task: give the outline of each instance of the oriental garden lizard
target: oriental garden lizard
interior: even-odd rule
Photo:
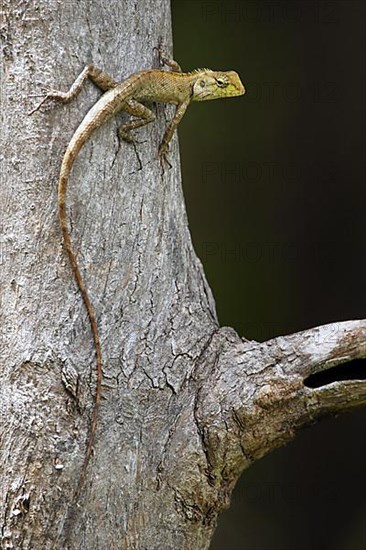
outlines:
[[[105,92],[89,111],[74,133],[67,147],[61,166],[58,185],[58,202],[59,218],[64,244],[73,272],[84,302],[90,322],[96,353],[96,368],[97,374],[94,406],[86,446],[86,450],[78,483],[73,496],[73,505],[77,501],[84,483],[86,471],[91,457],[95,438],[101,396],[102,370],[101,348],[95,312],[82,277],[71,241],[67,218],[66,203],[66,196],[68,181],[73,164],[80,150],[95,130],[119,111],[123,111],[137,118],[122,125],[119,130],[120,137],[127,142],[133,142],[130,132],[155,120],[155,113],[143,103],[158,102],[176,104],[175,114],[166,129],[159,150],[159,157],[162,163],[166,158],[169,143],[189,104],[193,101],[203,101],[242,95],[246,91],[237,73],[233,71],[222,72],[205,69],[199,69],[186,73],[182,72],[177,63],[164,57],[159,49],[160,56],[162,63],[170,67],[171,72],[158,69],[144,70],[133,74],[120,83],[106,73],[92,65],[87,65],[67,92],[50,91],[30,114],[38,110],[45,101],[50,99],[68,103],[79,94],[86,79],[90,79],[95,85]]]

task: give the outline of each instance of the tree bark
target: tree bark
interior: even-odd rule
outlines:
[[[175,136],[170,153],[172,168],[162,173],[156,154],[170,108],[157,107],[157,123],[139,131],[137,147],[118,142],[117,130],[120,120],[112,120],[99,129],[81,152],[73,170],[68,197],[73,242],[98,319],[102,347],[104,382],[95,449],[79,503],[64,531],[71,497],[79,478],[95,391],[95,358],[88,320],[62,246],[57,218],[57,179],[62,156],[72,133],[99,94],[91,85],[69,106],[57,106],[28,117],[44,86],[66,90],[83,67],[92,62],[120,80],[137,70],[157,66],[156,47],[161,37],[168,50],[172,48],[169,1],[156,0],[153,13],[149,2],[49,2],[28,6],[12,0],[3,2],[2,21],[3,53],[1,71],[1,233],[3,237],[1,279],[1,428],[0,520],[3,548],[66,548],[108,548],[208,548],[220,511],[229,505],[231,492],[241,472],[259,458],[293,438],[299,428],[323,416],[362,405],[366,399],[366,382],[343,374],[340,381],[317,382],[315,374],[365,357],[366,321],[337,323],[262,343],[243,340],[230,328],[219,328],[214,301],[191,242],[180,181],[178,142]]]

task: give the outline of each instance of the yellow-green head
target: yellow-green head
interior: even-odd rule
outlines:
[[[197,76],[193,86],[193,92],[192,101],[201,101],[217,99],[227,97],[239,96],[245,94],[245,89],[238,74],[234,71],[229,71],[225,72],[219,71],[214,71],[207,69],[200,69],[191,74]]]

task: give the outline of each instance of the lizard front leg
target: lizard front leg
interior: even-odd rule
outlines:
[[[28,114],[31,115],[39,109],[47,100],[51,99],[68,103],[78,96],[86,79],[90,80],[99,88],[103,91],[113,88],[118,85],[119,82],[114,80],[111,76],[100,69],[91,64],[85,67],[67,92],[52,90],[48,92],[38,105]]]
[[[182,70],[180,66],[176,61],[165,56],[164,52],[159,50],[159,55],[162,65],[165,65],[171,68],[172,70],[172,72],[182,72]]]
[[[179,64],[174,60],[169,58],[162,46],[162,44],[160,41],[158,46],[154,48],[158,53],[160,65],[163,66],[165,65],[171,68],[173,72],[182,72],[182,70]]]
[[[173,134],[182,118],[183,117],[190,102],[190,98],[182,103],[178,105],[174,117],[168,125],[165,131],[161,144],[159,148],[159,157],[162,163],[164,160],[170,166],[171,166],[167,159],[167,154],[169,146],[169,142],[171,141]]]
[[[135,100],[131,99],[124,102],[123,111],[138,118],[122,125],[118,131],[120,138],[129,143],[134,142],[134,140],[130,131],[146,125],[154,121],[156,117],[152,110]],[[178,105],[174,116],[165,131],[159,150],[159,157],[162,165],[164,161],[171,167],[171,166],[167,158],[168,147],[174,133],[190,102],[190,99]]]

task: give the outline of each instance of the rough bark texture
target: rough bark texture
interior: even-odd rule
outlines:
[[[207,549],[220,511],[229,504],[230,494],[241,472],[257,459],[292,438],[297,429],[323,415],[363,404],[366,399],[366,382],[342,381],[315,388],[303,384],[311,374],[365,356],[366,323],[358,320],[321,327],[261,344],[240,339],[232,329],[218,327],[213,298],[191,244],[181,187],[176,137],[171,150],[172,169],[162,174],[156,154],[167,110],[158,107],[158,123],[139,132],[137,148],[118,142],[116,119],[105,124],[81,153],[72,174],[69,196],[72,237],[98,317],[103,353],[104,387],[95,451],[79,506],[73,515],[69,546],[76,549],[167,548]],[[65,548],[64,523],[83,459],[95,388],[95,358],[88,321],[62,247],[57,219],[57,178],[62,155],[75,127],[99,94],[91,84],[75,102],[26,117],[45,86],[66,90],[85,64],[92,61],[119,79],[136,70],[156,65],[155,47],[160,35],[169,48],[171,41],[169,1],[145,2],[28,2],[2,1],[1,35],[3,40],[1,72],[1,221],[2,249],[1,286],[1,432],[0,519],[3,548]]]

